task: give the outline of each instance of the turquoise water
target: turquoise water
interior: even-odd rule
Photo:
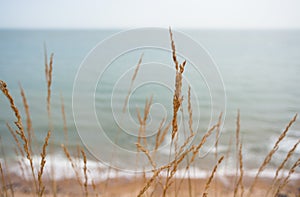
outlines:
[[[220,153],[226,153],[230,136],[234,135],[237,109],[241,110],[241,130],[244,146],[246,164],[248,168],[255,168],[262,160],[293,115],[300,112],[300,92],[299,88],[300,80],[300,31],[295,30],[249,31],[228,30],[182,30],[207,49],[217,65],[223,78],[227,99],[226,117],[220,142]],[[0,30],[0,79],[6,81],[19,109],[23,112],[22,100],[20,96],[18,83],[20,82],[25,90],[29,104],[35,133],[38,144],[42,142],[48,129],[48,123],[46,107],[46,85],[44,73],[44,58],[43,45],[45,41],[49,54],[54,51],[54,63],[52,93],[52,120],[54,128],[53,135],[53,142],[56,146],[55,151],[59,154],[61,153],[60,144],[64,142],[63,123],[61,113],[61,94],[64,99],[68,126],[70,147],[74,147],[81,142],[77,132],[72,114],[72,95],[73,83],[78,69],[81,63],[90,50],[99,42],[119,31],[114,30]],[[95,98],[99,121],[106,127],[110,129],[109,136],[114,137],[118,126],[106,116],[105,109],[109,114],[110,102],[107,96],[113,87],[113,82],[115,71],[109,71],[103,80],[104,86],[98,85]],[[145,93],[148,98],[152,94],[155,102],[163,103],[169,112],[172,108],[172,89],[167,91],[160,86],[145,86],[143,90],[137,89],[129,103],[131,114],[135,113],[136,106],[143,108],[145,101]],[[13,124],[14,118],[5,97],[0,95],[0,124],[1,142],[7,157],[14,157],[13,140],[6,127],[6,122]],[[282,144],[272,163],[273,165],[277,165],[293,145],[300,137],[300,124],[298,120],[292,127],[289,134]],[[200,101],[199,99],[201,115],[199,130],[204,130],[210,120],[209,107],[205,105],[209,100],[209,93],[204,89]],[[146,59],[157,58],[172,60],[170,55],[151,51],[143,51]],[[130,149],[134,148],[135,138],[122,136],[119,143],[121,147]],[[120,102],[118,107],[121,109],[129,87],[127,83],[121,90],[116,92]],[[119,59],[116,65],[123,63],[130,65],[135,65],[138,59],[136,55],[130,56]],[[157,126],[161,118],[158,113],[151,118]],[[294,158],[300,157],[300,151],[298,147]],[[101,146],[101,143],[90,140],[92,144]],[[204,86],[203,81],[199,80],[199,88]],[[85,119],[86,123],[88,129],[90,124],[89,119]],[[135,116],[135,122],[139,122]]]

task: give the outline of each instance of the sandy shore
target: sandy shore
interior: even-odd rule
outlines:
[[[89,196],[126,197],[136,196],[145,183],[145,179],[140,177],[141,178],[136,178],[128,179],[124,178],[112,179],[106,181],[95,183],[94,188],[92,185],[88,185]],[[167,196],[190,196],[190,192],[192,196],[202,196],[204,188],[207,179],[190,179],[190,181],[186,179],[174,179],[174,182],[168,191]],[[84,192],[82,188],[75,179],[68,179],[54,182],[50,181],[45,181],[46,188],[45,191],[45,196],[53,196],[53,191],[56,186],[56,195],[60,197],[69,196],[84,196]],[[218,177],[213,180],[208,191],[208,196],[223,196],[221,197],[233,196],[234,186],[234,177]],[[13,188],[14,196],[25,197],[34,196],[32,189],[34,187],[31,182],[14,175],[11,175],[11,185],[6,185],[7,193],[12,196],[9,187]],[[300,180],[292,180],[280,193],[279,197],[300,197]],[[265,196],[266,192],[270,186],[270,179],[266,178],[260,178],[251,196]],[[158,183],[156,187],[151,186],[144,196],[162,196],[163,189]],[[253,179],[250,177],[244,177],[245,193],[247,195],[247,190]],[[175,191],[175,187],[178,189],[181,181],[182,181],[180,188]],[[1,191],[4,193],[3,186]]]

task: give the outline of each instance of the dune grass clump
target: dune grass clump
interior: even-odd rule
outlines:
[[[285,129],[281,134],[278,139],[275,143],[273,147],[270,151],[265,158],[263,162],[259,168],[256,174],[253,182],[249,188],[248,196],[250,196],[254,188],[261,173],[270,162],[274,153],[278,150],[279,146],[279,144],[285,137],[286,136],[289,129],[296,120],[297,118],[297,114],[295,114],[295,115],[292,119],[288,124]]]
[[[27,118],[27,136],[24,130],[21,114],[15,103],[14,99],[8,90],[7,85],[4,81],[0,80],[0,88],[1,90],[8,100],[11,108],[16,118],[15,125],[18,129],[14,131],[7,122],[7,126],[14,139],[19,151],[21,155],[26,157],[30,164],[31,173],[33,181],[34,189],[35,193],[39,196],[43,196],[45,189],[42,178],[46,161],[46,149],[48,145],[50,136],[52,131],[48,131],[47,135],[44,141],[41,154],[40,168],[36,169],[33,162],[32,139],[32,124],[29,111],[29,106],[26,99],[25,92],[21,85],[19,83],[21,95]],[[52,61],[53,55],[51,55],[50,65],[50,69],[45,72],[48,73],[47,81],[48,87],[48,94],[47,101],[49,101],[49,112],[50,110],[50,96],[51,90],[50,92],[52,77]],[[22,147],[17,135],[22,141],[23,145]],[[23,166],[21,171],[25,172],[24,171]],[[22,166],[21,162],[19,166]],[[37,171],[37,176],[35,175]]]

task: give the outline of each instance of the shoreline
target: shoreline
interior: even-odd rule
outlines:
[[[147,177],[142,177],[128,178],[121,177],[117,178],[113,178],[106,180],[92,183],[87,185],[88,193],[89,196],[118,196],[123,197],[136,196],[146,183]],[[84,186],[79,184],[78,180],[74,178],[65,179],[54,181],[48,180],[44,180],[45,190],[44,196],[53,196],[54,190],[53,184],[56,185],[56,192],[57,196],[84,196]],[[189,196],[189,192],[191,191],[192,196],[202,196],[207,178],[187,178],[183,179],[175,178],[167,193],[167,196],[175,196],[175,187],[177,196]],[[208,192],[208,196],[223,196],[221,197],[233,196],[235,188],[235,176],[227,176],[217,175],[211,182]],[[15,174],[10,174],[8,179],[4,180],[10,180],[11,184],[12,185],[6,184],[6,192],[11,193],[9,188],[12,187],[14,191],[14,196],[25,197],[34,196],[34,188],[32,180],[27,180]],[[300,178],[289,181],[288,185],[279,193],[281,197],[300,196]],[[265,196],[266,192],[270,188],[272,179],[264,177],[260,177],[253,191],[251,196]],[[158,183],[156,186],[152,185],[149,189],[143,196],[151,196],[162,196],[163,189]],[[244,176],[243,179],[245,190],[244,194],[247,195],[249,187],[253,180],[254,177]],[[179,190],[180,181],[182,183]],[[238,192],[241,192],[240,188]]]

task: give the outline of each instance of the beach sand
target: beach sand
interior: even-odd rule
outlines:
[[[92,185],[88,185],[88,196],[126,197],[137,196],[140,190],[145,184],[145,179],[141,177],[139,178],[116,178],[96,183],[94,189]],[[167,196],[190,196],[189,187],[191,184],[191,196],[202,196],[203,194],[206,179],[190,179],[190,184],[188,179],[183,179],[180,189],[175,190],[174,187],[179,188],[178,186],[182,179],[174,179],[173,183],[167,192]],[[219,176],[214,179],[210,185],[208,192],[208,196],[220,196],[222,197],[233,196],[234,192],[234,177],[229,177]],[[82,188],[79,184],[76,179],[69,179],[65,180],[60,180],[55,182],[56,188],[56,196],[62,197],[71,196],[84,196],[85,194]],[[33,188],[32,181],[27,181],[15,175],[11,175],[11,185],[14,191],[14,196],[21,197],[25,197],[34,196],[32,189]],[[280,192],[280,197],[300,197],[300,179],[296,180],[291,180],[287,186]],[[255,188],[251,194],[251,196],[265,196],[266,192],[270,186],[271,179],[267,178],[260,178],[257,183]],[[155,189],[152,185],[143,196],[162,196],[163,189],[158,183]],[[45,192],[45,196],[53,196],[53,181],[44,181],[46,186]],[[245,192],[243,196],[247,196],[247,190],[254,178],[249,177],[244,177]],[[6,185],[8,195],[11,193],[9,189],[10,185]]]

